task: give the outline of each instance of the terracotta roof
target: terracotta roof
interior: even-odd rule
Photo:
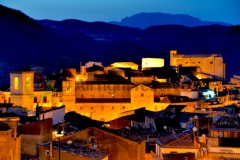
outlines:
[[[163,147],[172,148],[197,148],[196,144],[195,146],[194,143],[194,138],[192,132],[188,133],[186,133],[180,132],[182,133],[167,135],[169,136],[162,137],[156,140],[156,143]]]

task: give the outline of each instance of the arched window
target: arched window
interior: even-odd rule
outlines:
[[[18,77],[14,77],[14,89],[17,90],[19,89],[19,82]]]

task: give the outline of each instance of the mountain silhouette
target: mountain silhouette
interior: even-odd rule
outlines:
[[[172,14],[157,12],[152,13],[148,13],[142,12],[144,13],[139,13],[131,16],[129,17],[123,18],[120,22],[114,21],[110,22],[110,23],[119,25],[124,26],[132,27],[136,28],[140,28],[144,29],[150,27],[150,26],[161,25],[182,25],[190,27],[202,26],[213,25],[221,25],[230,26],[231,24],[220,22],[203,21],[198,18],[189,15],[183,14]]]
[[[25,64],[33,66],[43,66],[48,71],[52,71],[68,67],[75,67],[79,68],[80,62],[97,61],[101,61],[105,66],[116,61],[131,61],[137,63],[141,66],[141,58],[146,57],[157,57],[165,59],[165,65],[169,65],[169,50],[176,49],[179,53],[190,54],[212,54],[216,53],[222,55],[226,64],[227,77],[239,71],[240,67],[238,61],[240,46],[240,26],[233,26],[213,25],[207,26],[189,27],[181,25],[161,25],[149,27],[145,29],[127,27],[101,22],[86,22],[72,19],[60,21],[44,20],[35,20],[18,11],[0,5],[0,61],[14,66],[12,70],[20,69]]]

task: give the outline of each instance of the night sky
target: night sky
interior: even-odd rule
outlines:
[[[16,9],[20,10],[31,17],[35,19],[49,19],[54,20],[73,19],[77,19],[87,21],[119,21],[124,17],[133,15],[137,13],[144,12],[159,12],[175,14],[186,14],[194,16],[200,18],[201,20],[216,21],[225,22],[233,24],[240,24],[240,0],[118,0],[120,1],[114,0],[63,0],[0,0],[0,4]]]

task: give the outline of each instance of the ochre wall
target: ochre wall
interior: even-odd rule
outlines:
[[[139,143],[127,139],[108,132],[94,128],[94,134],[95,140],[99,150],[109,153],[109,160],[143,160],[145,156],[145,140]]]
[[[0,160],[20,160],[21,148],[21,137],[12,137],[12,131],[11,129],[7,131],[0,131]]]

